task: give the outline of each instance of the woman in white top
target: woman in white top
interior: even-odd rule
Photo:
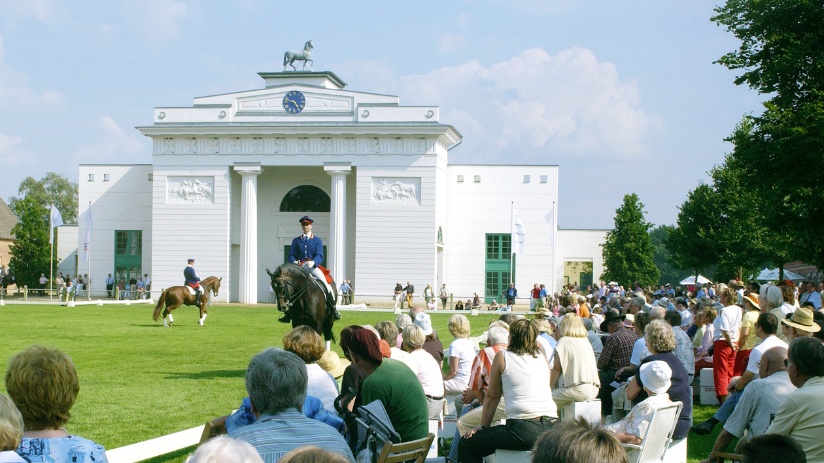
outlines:
[[[639,312],[635,317],[633,325],[637,339],[633,345],[629,365],[618,370],[615,376],[617,381],[622,382],[633,376],[642,362],[650,353],[645,340],[644,333],[646,327],[651,321],[650,315],[644,312]]]
[[[481,424],[459,440],[458,461],[465,463],[481,463],[486,455],[494,453],[496,449],[531,450],[539,436],[557,422],[557,409],[549,393],[550,385],[550,373],[548,364],[536,341],[540,331],[537,324],[525,319],[519,319],[510,326],[510,337],[508,349],[498,352],[492,362],[489,387],[484,399]],[[495,411],[502,396],[505,400],[506,425],[490,427]]]
[[[444,385],[440,366],[433,356],[422,348],[426,338],[422,329],[418,326],[413,324],[404,328],[402,335],[404,349],[409,352],[417,368],[415,372],[422,385],[427,402],[428,410],[428,415],[430,419],[437,419],[442,411],[444,399]]]
[[[730,381],[733,376],[735,356],[738,346],[738,339],[742,317],[742,309],[736,305],[737,295],[733,289],[721,283],[719,290],[720,301],[723,306],[713,323],[714,329],[713,373],[716,395],[720,403],[723,403],[727,396],[727,389]]]
[[[470,331],[470,324],[468,319],[463,315],[457,315],[450,317],[448,324],[448,329],[455,339],[450,346],[448,359],[449,371],[443,375],[445,393],[461,393],[467,389],[472,363],[476,355],[473,344],[468,338]]]
[[[575,314],[567,314],[560,323],[559,332],[560,338],[555,348],[555,355],[551,372],[550,384],[555,385],[559,377],[563,377],[563,385],[554,389],[551,396],[557,407],[562,407],[571,402],[580,402],[594,399],[598,395],[600,384],[594,352],[592,346],[587,337],[587,331],[580,317]]]
[[[298,355],[303,360],[306,366],[308,376],[307,395],[317,398],[322,402],[324,408],[328,413],[337,416],[334,401],[338,394],[338,386],[336,380],[328,373],[315,363],[322,357],[325,350],[322,340],[315,330],[307,326],[299,326],[286,334],[283,338],[283,349]]]

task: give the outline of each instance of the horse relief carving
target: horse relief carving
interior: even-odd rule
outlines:
[[[372,191],[372,203],[409,204],[420,204],[418,193],[420,187],[420,179],[409,179],[373,178]]]
[[[167,204],[201,204],[214,203],[214,179],[202,177],[201,178],[187,177],[168,177]]]

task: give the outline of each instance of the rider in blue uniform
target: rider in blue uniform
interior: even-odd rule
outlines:
[[[201,279],[197,277],[197,276],[193,267],[195,260],[196,259],[190,258],[187,261],[187,267],[184,269],[185,285],[193,288],[196,292],[196,305],[200,306],[200,300],[203,290],[200,284]]]
[[[299,221],[303,229],[303,233],[292,241],[287,262],[292,262],[301,266],[309,270],[312,275],[325,285],[326,289],[327,306],[336,320],[341,319],[341,314],[337,311],[335,298],[331,287],[327,281],[325,276],[318,266],[324,259],[322,240],[312,233],[313,220],[309,216],[304,216]],[[285,312],[278,320],[287,324],[290,320],[288,312]]]

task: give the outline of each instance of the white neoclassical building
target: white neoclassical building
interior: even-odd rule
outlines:
[[[89,267],[93,288],[100,288],[108,272],[125,281],[136,275],[151,274],[153,290],[181,284],[187,257],[195,258],[198,276],[223,276],[221,300],[251,304],[271,298],[267,272],[285,260],[291,240],[300,233],[299,218],[307,214],[315,220],[314,230],[326,247],[325,263],[336,280],[351,279],[358,301],[388,301],[396,281],[413,283],[419,296],[428,283],[436,290],[444,283],[455,297],[468,298],[477,293],[488,300],[499,295],[512,279],[524,298],[534,283],[543,283],[552,291],[567,281],[583,284],[603,271],[600,245],[607,231],[557,229],[558,165],[449,165],[449,151],[461,143],[461,133],[440,120],[439,106],[402,106],[397,96],[352,91],[332,72],[260,72],[264,85],[258,89],[195,98],[191,107],[157,107],[151,123],[137,128],[154,142],[151,165],[80,165],[80,217],[77,232],[81,274]],[[511,242],[513,209],[527,233],[523,252],[513,257]],[[82,262],[88,225],[84,218],[91,207],[93,220],[88,263]]]

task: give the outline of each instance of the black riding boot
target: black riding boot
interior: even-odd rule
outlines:
[[[288,312],[284,312],[279,318],[278,321],[282,323],[290,323],[291,321]]]
[[[196,298],[195,302],[196,306],[200,306],[201,302],[201,296],[200,292],[196,292]]]
[[[335,301],[332,295],[328,293],[326,294],[327,298],[327,306],[332,315],[335,320],[339,320],[343,317],[342,316],[338,310],[337,310]]]

